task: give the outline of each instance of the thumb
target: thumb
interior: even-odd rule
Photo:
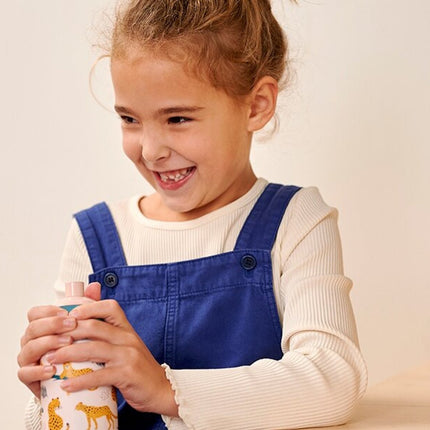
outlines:
[[[101,285],[97,282],[93,282],[88,285],[85,290],[85,297],[89,298],[93,300],[98,301],[101,299]]]

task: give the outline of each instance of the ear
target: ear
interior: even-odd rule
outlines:
[[[250,110],[248,122],[248,131],[251,132],[257,131],[263,128],[268,123],[275,113],[278,93],[278,84],[276,80],[269,76],[264,76],[255,85],[249,97],[249,102]]]

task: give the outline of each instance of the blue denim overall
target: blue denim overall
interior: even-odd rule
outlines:
[[[288,203],[299,188],[274,184],[269,184],[258,199],[242,228],[233,251],[198,259],[170,263],[128,267],[113,219],[106,204],[102,203],[75,215],[84,238],[94,273],[89,276],[89,282],[98,281],[102,286],[102,299],[116,299],[126,314],[128,319],[159,363],[166,363],[173,369],[225,368],[248,365],[261,358],[281,359],[282,355],[281,346],[281,328],[273,291],[272,278],[271,251],[281,221]],[[119,428],[125,430],[166,429],[160,415],[138,412],[130,407],[118,392]]]

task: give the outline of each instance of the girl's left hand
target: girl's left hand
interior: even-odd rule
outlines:
[[[113,385],[119,389],[127,402],[134,408],[143,412],[150,412],[173,416],[178,416],[178,408],[174,400],[174,392],[165,374],[165,370],[154,358],[144,343],[134,330],[117,302],[113,300],[105,300],[82,305],[71,311],[70,315],[77,319],[77,327],[68,333],[75,341],[85,339],[89,342],[76,343],[59,349],[51,354],[49,361],[53,364],[68,362],[79,362],[88,361],[105,363],[105,367],[97,371],[63,381],[61,386],[67,391],[72,392],[99,386]],[[85,295],[97,300],[100,296],[100,286],[96,284],[90,284]]]

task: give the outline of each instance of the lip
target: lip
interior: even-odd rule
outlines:
[[[191,170],[187,176],[180,180],[176,182],[172,181],[173,182],[166,182],[162,181],[160,176],[160,172],[153,171],[153,174],[159,186],[164,190],[170,191],[174,191],[179,189],[185,185],[193,176],[196,170],[196,166],[191,166]],[[178,170],[182,170],[180,169],[175,169]],[[165,172],[161,172],[162,173],[167,173]]]

